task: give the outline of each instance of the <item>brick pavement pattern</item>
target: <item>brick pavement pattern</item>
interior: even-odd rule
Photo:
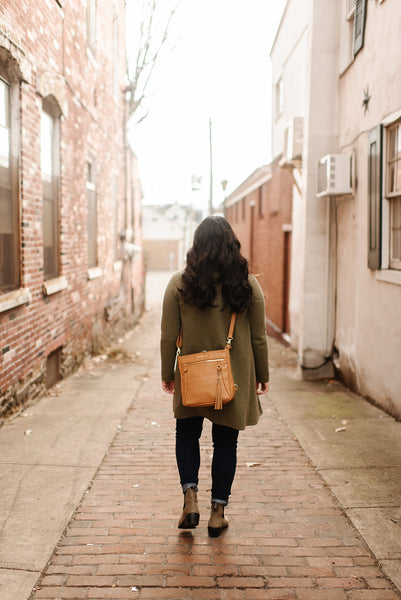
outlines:
[[[143,359],[142,383],[122,424],[91,485],[77,509],[31,596],[31,600],[83,599],[100,600],[112,599],[275,600],[397,600],[400,596],[378,567],[369,550],[343,513],[286,425],[264,396],[264,414],[258,425],[240,433],[237,472],[230,503],[226,511],[230,526],[219,538],[211,539],[207,533],[210,499],[210,470],[212,449],[209,423],[205,422],[201,451],[202,460],[199,495],[201,518],[198,528],[192,531],[177,530],[177,524],[182,508],[182,498],[174,455],[174,421],[171,409],[171,397],[161,392],[157,354],[158,319],[150,311],[137,329],[138,342],[148,336],[147,358]],[[151,343],[149,329],[155,337]]]

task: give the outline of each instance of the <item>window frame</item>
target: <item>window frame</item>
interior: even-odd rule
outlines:
[[[400,249],[400,258],[394,258],[392,254],[393,250],[393,237],[394,233],[393,216],[394,206],[396,202],[401,204],[401,117],[385,127],[385,137],[383,145],[383,162],[385,171],[384,176],[384,196],[386,204],[386,220],[388,223],[387,232],[388,240],[386,257],[389,268],[393,270],[401,271],[401,247]],[[397,163],[400,170],[400,178],[399,187],[394,190],[390,185],[390,176],[391,168],[395,167],[393,171],[395,180],[397,177]],[[394,143],[394,148],[397,152],[392,153],[390,146],[391,142],[391,132],[395,130]],[[401,227],[401,221],[397,225],[398,231]]]
[[[368,131],[368,172],[367,189],[368,233],[367,238],[368,246],[367,250],[368,254],[368,267],[372,270],[377,270],[381,268],[382,264],[382,258],[383,244],[382,235],[383,231],[382,226],[383,171],[383,127],[381,124]]]
[[[9,177],[11,208],[11,225],[13,238],[11,242],[11,250],[14,261],[10,271],[11,275],[9,281],[0,285],[0,294],[5,294],[19,288],[21,284],[21,274],[20,270],[21,254],[20,208],[19,190],[20,186],[19,167],[20,143],[20,129],[19,125],[20,119],[20,103],[19,98],[20,82],[9,77],[4,67],[0,62],[0,79],[8,87],[8,120],[9,142]]]
[[[355,5],[354,25],[353,40],[353,51],[355,57],[364,46],[365,30],[366,24],[367,4],[367,0],[356,0]]]
[[[98,248],[97,237],[98,231],[97,220],[98,216],[97,197],[97,182],[96,159],[95,155],[89,155],[86,160],[85,166],[86,168],[86,175],[85,179],[86,189],[87,211],[87,264],[89,270],[98,267]],[[92,229],[90,226],[91,207],[93,210],[93,216],[94,222]],[[89,164],[90,168],[91,177],[89,177]]]
[[[387,175],[386,169],[387,159],[387,139],[389,127],[395,125],[397,121],[401,121],[401,109],[385,117],[379,125],[368,133],[369,144],[371,135],[374,131],[378,132],[380,126],[382,129],[382,137],[380,165],[382,172],[380,195],[381,199],[380,204],[381,230],[380,228],[381,239],[379,264],[371,266],[368,253],[368,267],[375,270],[375,276],[377,281],[384,282],[401,286],[401,271],[390,267],[390,198],[387,197],[386,179]]]
[[[61,256],[60,239],[60,165],[61,161],[60,152],[61,126],[61,112],[55,99],[51,97],[45,97],[42,102],[41,119],[43,119],[43,115],[51,119],[52,128],[50,158],[52,165],[51,180],[46,184],[42,177],[43,243],[43,250],[44,254],[43,263],[43,273],[44,281],[48,281],[56,278],[60,276],[60,260]],[[52,209],[51,224],[51,235],[54,242],[49,248],[53,248],[53,259],[54,263],[53,268],[46,269],[45,245],[45,233],[47,213],[45,210],[45,202],[51,203]],[[42,172],[43,148],[41,144],[41,174]]]

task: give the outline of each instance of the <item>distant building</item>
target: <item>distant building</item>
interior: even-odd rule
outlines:
[[[0,0],[0,389],[0,418],[11,413],[75,368],[85,354],[99,347],[119,324],[127,326],[135,320],[143,304],[143,273],[141,253],[141,200],[136,171],[136,159],[126,146],[124,133],[126,68],[125,39],[125,0],[103,0],[97,3],[89,0],[39,0],[35,2]]]
[[[201,219],[201,212],[194,210],[189,206],[184,206],[177,203],[167,205],[143,205],[143,242],[144,260],[147,270],[166,270],[175,271],[183,268],[186,258],[186,253],[192,243],[193,232]]]
[[[251,272],[256,275],[265,295],[268,333],[281,336],[287,340],[290,327],[288,304],[289,298],[291,247],[291,222],[292,178],[287,171],[280,169],[277,160],[271,164],[257,169],[225,199],[225,216],[232,226],[242,244],[242,252],[249,262]]]

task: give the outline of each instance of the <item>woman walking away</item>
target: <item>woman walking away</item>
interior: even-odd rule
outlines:
[[[174,274],[165,291],[162,314],[161,337],[162,385],[164,391],[174,395],[173,404],[176,421],[176,459],[184,496],[184,508],[177,527],[184,529],[195,528],[199,522],[199,512],[197,500],[200,448],[199,444],[204,418],[212,421],[213,456],[212,467],[211,510],[208,525],[209,537],[217,537],[229,525],[223,513],[230,495],[236,468],[237,442],[239,430],[257,423],[262,411],[258,396],[268,391],[269,381],[267,340],[265,330],[265,307],[263,293],[255,277],[249,274],[247,260],[240,254],[240,243],[230,225],[223,217],[214,216],[205,218],[195,231],[193,245],[187,254],[187,263],[184,271]],[[232,313],[237,315],[230,354],[233,377],[237,387],[234,399],[219,409],[213,407],[189,407],[182,404],[179,368],[175,370],[177,337],[181,327],[183,336],[182,355],[220,349],[225,346]]]

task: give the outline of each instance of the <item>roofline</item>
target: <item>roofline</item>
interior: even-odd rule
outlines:
[[[275,36],[270,50],[270,58],[272,54],[272,53],[278,37],[284,18],[285,15],[287,11],[288,6],[290,2],[290,0],[287,0],[286,4],[283,11]]]
[[[225,202],[225,207],[229,207],[237,202],[257,189],[262,185],[268,181],[272,179],[272,171],[271,164],[265,166],[269,167],[269,172],[262,175],[254,182],[249,184],[246,188],[241,189],[241,187],[246,181],[252,177],[252,175],[258,171],[258,168],[228,196],[226,197]]]

